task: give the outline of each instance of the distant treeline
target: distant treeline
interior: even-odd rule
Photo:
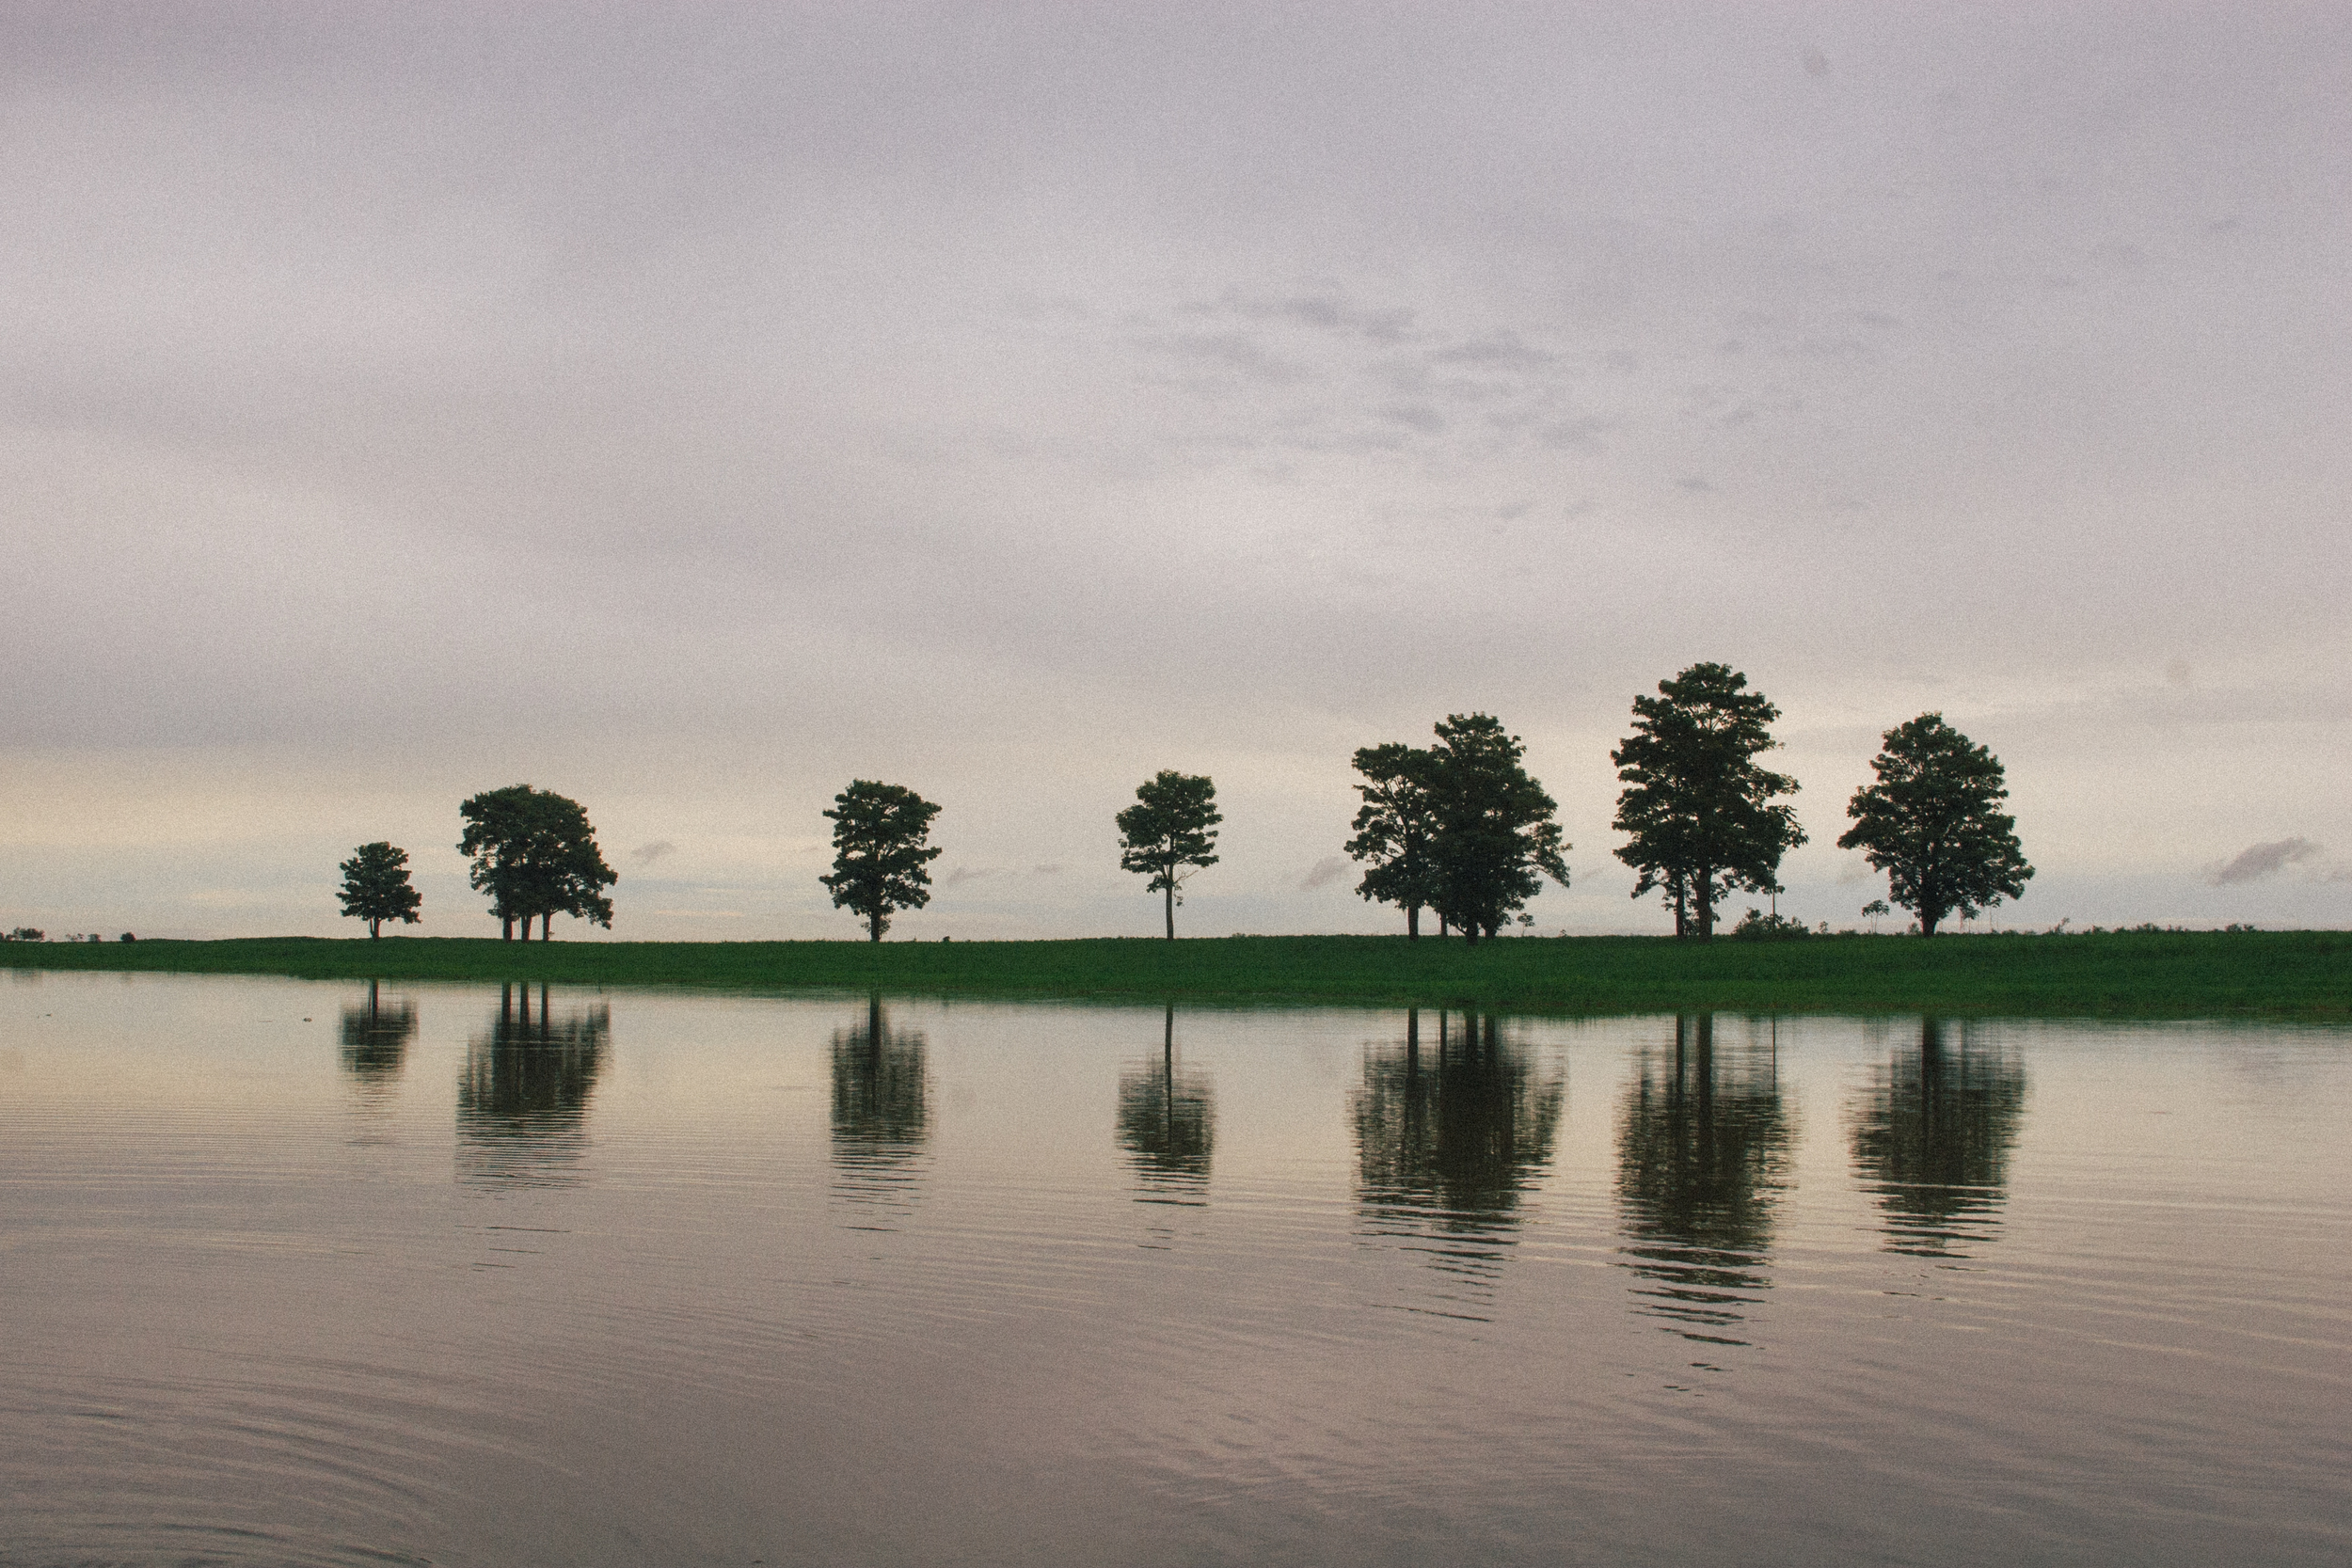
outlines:
[[[1614,854],[1637,873],[1634,897],[1659,892],[1673,913],[1676,936],[1705,941],[1716,934],[1719,902],[1738,891],[1775,896],[1783,855],[1808,841],[1789,802],[1797,782],[1761,766],[1779,710],[1727,664],[1698,662],[1633,701],[1631,733],[1609,754],[1623,785],[1613,825],[1627,840]],[[1548,878],[1565,887],[1570,879],[1555,801],[1523,766],[1524,743],[1493,716],[1471,712],[1438,721],[1430,746],[1381,743],[1354,753],[1360,804],[1343,849],[1365,868],[1356,892],[1402,911],[1408,938],[1419,939],[1424,911],[1472,944],[1534,919],[1524,910]],[[1955,912],[1964,920],[2020,894],[2033,873],[2016,838],[2002,766],[1990,752],[1929,711],[1883,734],[1873,783],[1852,795],[1840,847],[1859,848],[1926,937]],[[602,856],[584,808],[561,795],[520,784],[469,797],[459,808],[471,886],[486,895],[503,937],[549,940],[557,913],[611,927],[615,873]],[[931,825],[942,808],[903,785],[858,779],[834,799],[833,867],[820,883],[880,941],[896,911],[925,907],[930,898]],[[1215,863],[1220,814],[1212,779],[1165,768],[1137,787],[1134,803],[1116,813],[1121,864],[1163,898],[1165,937],[1172,941],[1183,887]],[[377,937],[385,921],[416,923],[422,906],[403,849],[384,841],[360,846],[342,865],[342,908]],[[1802,924],[1750,910],[1740,935],[1803,935]]]

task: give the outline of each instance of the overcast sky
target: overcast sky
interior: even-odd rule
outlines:
[[[7,536],[0,749],[0,926],[217,935],[337,931],[334,862],[379,837],[411,850],[432,935],[493,931],[454,850],[463,795],[524,780],[580,800],[618,869],[616,937],[856,936],[823,894],[828,800],[854,777],[902,783],[943,803],[935,899],[895,935],[1152,934],[1158,902],[1118,866],[1111,816],[1155,768],[1213,773],[1227,817],[1221,863],[1196,878],[1181,931],[1400,928],[1333,860],[1348,832],[1352,751],[1473,709],[1501,716],[1563,808],[1575,882],[1534,902],[1540,930],[1667,930],[1613,855],[1612,747],[1636,694],[1697,659],[1729,661],[1776,703],[1809,844],[1788,861],[1783,911],[1847,926],[1883,886],[1834,843],[1882,730],[1932,708],[2003,757],[2035,881],[1999,922],[2352,924],[2352,641],[2344,611],[2352,441],[2352,15],[2337,5],[1403,5],[129,6],[0,4],[0,529]]]

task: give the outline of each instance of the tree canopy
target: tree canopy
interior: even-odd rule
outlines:
[[[1838,839],[1840,847],[1863,849],[1870,865],[1887,875],[1891,900],[1915,913],[1923,935],[1931,937],[1946,915],[1957,910],[1963,920],[2021,893],[2032,874],[2014,832],[2014,817],[1997,809],[2007,795],[2004,768],[1990,751],[1949,726],[1939,713],[1931,711],[1883,734],[1882,751],[1872,761],[1878,782],[1856,791],[1847,812],[1854,826]]]
[[[1613,826],[1629,836],[1616,856],[1639,873],[1634,897],[1662,887],[1675,910],[1677,936],[1712,937],[1717,898],[1736,887],[1762,894],[1778,892],[1777,869],[1784,852],[1807,841],[1790,806],[1774,799],[1797,792],[1795,780],[1761,768],[1756,758],[1776,746],[1768,728],[1780,713],[1762,694],[1749,690],[1745,675],[1722,663],[1701,662],[1659,684],[1659,695],[1635,698],[1633,734],[1610,754],[1624,784]]]
[[[942,808],[904,786],[859,779],[834,798],[834,807],[822,814],[834,823],[833,873],[819,879],[830,890],[834,906],[848,909],[867,922],[870,941],[880,942],[894,911],[921,908],[930,901],[928,864],[944,851],[927,843],[930,823]]]
[[[1438,900],[1434,843],[1438,831],[1436,753],[1394,741],[1357,750],[1352,763],[1364,781],[1356,786],[1362,801],[1352,824],[1355,833],[1343,847],[1350,857],[1369,863],[1356,890],[1366,900],[1395,904],[1406,912],[1407,938],[1418,940],[1421,911]]]
[[[1150,876],[1146,890],[1163,893],[1167,938],[1173,941],[1173,910],[1180,901],[1179,889],[1195,870],[1215,863],[1216,827],[1223,818],[1215,804],[1215,785],[1209,777],[1163,769],[1136,789],[1137,802],[1120,811],[1114,819],[1120,834],[1121,868]]]
[[[1547,874],[1565,888],[1570,880],[1562,829],[1553,818],[1557,804],[1521,765],[1525,745],[1491,715],[1453,715],[1434,727],[1437,744],[1430,752],[1437,831],[1430,845],[1434,908],[1471,943],[1497,934],[1503,921],[1536,895]]]
[[[567,798],[524,784],[477,794],[460,804],[466,830],[457,847],[472,859],[469,884],[490,895],[493,915],[502,922],[502,936],[511,938],[517,921],[527,942],[534,916],[540,922],[542,941],[551,939],[551,917],[561,911],[610,928],[613,906],[601,891],[618,881],[617,874],[604,861],[583,807]]]
[[[381,925],[388,919],[415,925],[420,919],[421,893],[411,885],[406,852],[383,840],[358,847],[350,859],[338,864],[344,879],[339,892],[342,915],[366,922],[371,940],[379,937]]]

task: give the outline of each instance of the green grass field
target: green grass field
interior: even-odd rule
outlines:
[[[776,993],[799,990],[1234,1004],[1416,1004],[1573,1015],[1713,1010],[1796,1013],[1934,1013],[1947,1016],[2352,1019],[2352,932],[2208,933],[2140,931],[2054,936],[1820,937],[1784,942],[1687,943],[1654,938],[1508,939],[1478,945],[1396,937],[1259,937],[933,943],[839,942],[678,943],[596,942],[527,943],[465,939],[280,939],[120,943],[0,943],[0,967],[426,981],[532,980],[576,986],[644,986]]]

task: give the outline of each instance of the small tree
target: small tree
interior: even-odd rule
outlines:
[[[1215,805],[1215,787],[1211,778],[1163,770],[1136,789],[1137,803],[1120,811],[1114,819],[1120,834],[1121,868],[1151,877],[1146,890],[1165,894],[1166,937],[1173,941],[1173,908],[1182,901],[1178,891],[1194,870],[1217,863],[1216,827],[1223,819]]]
[[[1775,747],[1768,728],[1779,710],[1760,694],[1746,689],[1746,676],[1719,662],[1694,664],[1659,686],[1659,696],[1634,699],[1634,732],[1611,756],[1624,784],[1613,826],[1630,837],[1616,856],[1639,873],[1634,897],[1662,887],[1675,908],[1677,935],[1712,938],[1716,899],[1736,887],[1761,894],[1776,890],[1778,864],[1785,851],[1806,842],[1789,805],[1773,803],[1775,797],[1796,792],[1795,781],[1758,767],[1756,756]]]
[[[1491,715],[1454,715],[1435,726],[1432,777],[1437,829],[1429,847],[1434,885],[1432,902],[1448,923],[1462,930],[1469,944],[1498,933],[1502,924],[1538,892],[1543,875],[1568,886],[1563,832],[1553,816],[1557,804],[1521,765],[1524,744]]]
[[[834,808],[822,814],[834,823],[833,841],[835,851],[833,874],[819,879],[831,891],[834,905],[848,909],[867,921],[870,940],[879,942],[895,910],[922,908],[930,898],[928,863],[944,851],[927,843],[930,823],[941,808],[903,786],[859,779],[835,798]]]
[[[1870,865],[1887,874],[1892,902],[1915,912],[1922,935],[1931,937],[1945,916],[1956,910],[1964,921],[2008,898],[2019,897],[2033,870],[2022,854],[2012,816],[1996,809],[2007,795],[2003,767],[1992,753],[1946,723],[1940,713],[1928,712],[1883,735],[1883,751],[1872,761],[1878,783],[1856,791],[1848,808],[1854,826],[1837,840],[1841,847],[1863,849]]]
[[[1397,904],[1406,913],[1408,940],[1418,940],[1421,911],[1437,901],[1437,879],[1431,848],[1438,829],[1436,780],[1438,762],[1435,752],[1394,742],[1357,750],[1352,763],[1364,781],[1356,787],[1363,801],[1352,823],[1355,833],[1343,848],[1355,860],[1370,863],[1356,891],[1366,900]]]
[[[384,840],[358,847],[352,858],[339,864],[343,879],[339,895],[344,916],[365,921],[371,940],[376,939],[386,919],[415,925],[420,919],[421,893],[411,885],[407,853]],[[134,940],[126,932],[124,941]]]

